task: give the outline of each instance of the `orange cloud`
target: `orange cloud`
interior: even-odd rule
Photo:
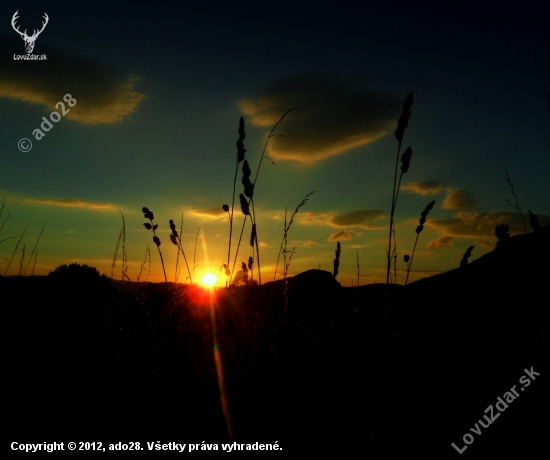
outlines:
[[[192,215],[198,217],[213,219],[219,219],[224,217],[227,213],[223,210],[221,206],[205,209],[194,209],[187,212]]]
[[[345,231],[347,230],[343,230],[332,234],[328,237],[328,241],[349,241],[353,238],[352,237],[349,232]]]
[[[303,163],[313,163],[373,142],[394,130],[402,101],[370,92],[358,90],[350,85],[336,79],[318,75],[298,75],[280,79],[267,86],[257,97],[240,101],[239,106],[242,112],[257,126],[271,128],[289,108],[298,107],[304,109],[294,111],[288,114],[278,131],[283,133],[284,137],[274,136],[270,141],[267,152],[273,159],[297,161]]]
[[[118,208],[111,204],[107,203],[94,202],[85,200],[75,199],[44,199],[33,198],[26,200],[29,203],[34,203],[55,206],[90,209],[97,211],[116,211]]]
[[[411,183],[406,184],[401,187],[401,190],[412,193],[418,194],[424,196],[430,195],[434,195],[440,192],[444,188],[441,182],[437,180],[428,180],[424,181]]]
[[[309,239],[311,240],[293,240],[291,243],[291,244],[296,245],[302,245],[303,247],[307,247],[316,245],[318,244],[317,241],[313,240]]]
[[[55,105],[61,102],[65,105],[66,118],[84,124],[111,124],[121,122],[135,111],[145,96],[134,89],[137,80],[135,76],[118,73],[107,65],[93,59],[87,59],[62,53],[58,50],[41,45],[40,54],[47,54],[51,59],[55,59],[55,65],[41,66],[39,78],[28,67],[24,61],[13,60],[5,60],[0,78],[0,97],[6,97],[28,103],[42,105],[48,113],[52,111],[62,112],[63,108]],[[0,55],[22,54],[23,48],[22,41],[0,35]],[[71,108],[63,98],[68,92],[78,102]]]
[[[447,191],[447,195],[443,202],[442,207],[449,210],[466,211],[475,208],[477,205],[470,192],[464,189],[458,189],[448,188]]]
[[[438,249],[440,248],[453,246],[454,242],[454,240],[452,236],[442,236],[434,240],[430,241],[427,245],[426,247],[429,249]]]
[[[478,240],[474,243],[481,246],[487,249],[491,249],[495,247],[495,243],[492,243],[488,241],[482,240]]]

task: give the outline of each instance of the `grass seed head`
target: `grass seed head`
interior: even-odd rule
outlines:
[[[172,236],[176,238],[179,236],[174,223],[173,220],[170,220],[169,223],[172,234],[171,233],[171,238],[172,240]]]
[[[256,238],[256,224],[253,224],[252,227],[251,233],[250,244],[253,248],[254,245],[254,242]]]
[[[160,247],[161,243],[160,239],[155,235],[154,237],[153,235],[153,240],[157,246],[158,247]]]
[[[244,144],[243,142],[246,137],[245,130],[244,120],[242,116],[240,118],[238,133],[239,134],[239,138],[236,143],[237,147],[237,159],[238,163],[242,162],[244,160],[246,149],[244,149]]]
[[[247,161],[245,159],[242,168],[243,177],[242,178],[242,183],[244,187],[244,193],[247,197],[252,198],[253,194],[254,187],[250,180],[251,172],[251,170]]]
[[[340,261],[339,262],[341,251],[341,246],[338,240],[337,244],[337,248],[335,252],[335,258],[333,262],[334,268],[333,275],[335,279],[338,274],[339,265]]]
[[[398,121],[398,126],[395,135],[396,139],[401,142],[403,138],[405,130],[408,125],[408,121],[411,116],[411,109],[413,102],[413,92],[407,93],[407,97],[403,104],[403,111]]]
[[[241,209],[243,214],[246,215],[250,216],[250,212],[248,203],[244,195],[241,193],[239,196]]]
[[[422,213],[421,214],[422,217],[425,218],[426,218],[429,213],[435,204],[435,201],[431,201],[426,207]]]
[[[154,220],[154,216],[152,212],[146,207],[143,207],[142,210],[144,214],[144,217],[150,219],[150,220]]]
[[[403,154],[402,153],[401,160],[401,170],[403,174],[408,172],[409,166],[410,166],[410,162],[412,155],[412,148],[409,146]]]
[[[416,233],[419,234],[423,229],[426,222],[426,218],[430,211],[433,207],[435,203],[435,201],[431,201],[425,208],[423,212],[421,213],[421,217],[419,220],[419,224],[420,224],[416,229]]]

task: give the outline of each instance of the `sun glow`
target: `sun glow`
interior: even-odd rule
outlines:
[[[207,287],[211,287],[215,285],[217,281],[218,277],[215,275],[211,273],[207,273],[202,276],[202,277],[200,281],[202,285],[203,285]]]

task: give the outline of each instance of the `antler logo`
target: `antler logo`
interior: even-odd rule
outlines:
[[[44,29],[48,22],[49,18],[45,12],[44,15],[45,22],[42,23],[42,28],[38,31],[34,30],[33,35],[29,37],[26,33],[26,28],[24,32],[20,32],[18,26],[17,29],[15,23],[18,18],[18,11],[16,11],[12,18],[11,24],[14,30],[20,34],[23,39],[25,43],[25,47],[28,54],[31,54],[33,51],[36,39]]]

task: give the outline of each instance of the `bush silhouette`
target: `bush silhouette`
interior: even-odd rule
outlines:
[[[54,270],[49,272],[47,276],[52,280],[62,280],[71,282],[97,282],[102,279],[107,280],[109,279],[104,275],[100,275],[99,271],[94,267],[84,264],[73,263],[69,265],[64,264],[60,265]]]

